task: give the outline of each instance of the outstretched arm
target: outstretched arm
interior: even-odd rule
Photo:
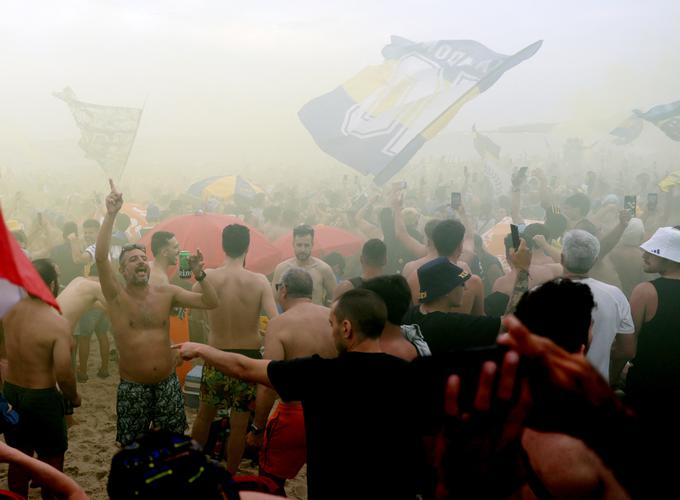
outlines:
[[[183,360],[190,360],[196,358],[201,358],[208,364],[214,367],[219,371],[231,377],[237,378],[244,381],[266,385],[268,387],[272,387],[267,371],[270,360],[262,360],[252,359],[246,356],[239,354],[224,352],[207,345],[191,342],[187,342],[171,346],[177,349]]]
[[[105,216],[97,238],[95,254],[95,259],[100,279],[102,291],[107,301],[114,300],[120,291],[120,286],[115,278],[114,273],[109,258],[112,231],[116,215],[122,207],[123,201],[122,194],[117,191],[112,179],[109,179],[111,190],[110,194],[106,197],[106,206],[107,212]]]
[[[16,449],[9,446],[0,441],[0,461],[15,464],[29,471],[34,479],[42,485],[48,488],[62,498],[70,500],[85,500],[90,499],[85,492],[74,480],[46,463],[29,456]]]

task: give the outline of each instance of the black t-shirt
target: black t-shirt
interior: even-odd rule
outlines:
[[[308,493],[310,499],[399,499],[414,498],[415,467],[418,455],[416,414],[409,364],[398,358],[382,353],[347,352],[334,359],[324,359],[318,356],[284,361],[271,361],[268,367],[268,376],[274,388],[283,400],[300,400],[303,406],[307,441]]]
[[[72,257],[71,246],[69,242],[65,242],[52,248],[50,255],[50,257],[59,269],[59,279],[60,285],[65,286],[69,284],[74,278],[83,275],[83,265],[75,263]]]
[[[495,344],[500,328],[500,319],[496,317],[477,316],[461,313],[432,312],[424,315],[417,304],[407,311],[402,324],[418,324],[423,335],[433,354],[443,353],[455,350],[486,346]]]

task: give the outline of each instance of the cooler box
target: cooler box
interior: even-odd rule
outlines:
[[[197,409],[199,405],[200,386],[203,366],[201,365],[197,365],[190,370],[187,374],[184,382],[183,391],[185,405],[191,408]]]

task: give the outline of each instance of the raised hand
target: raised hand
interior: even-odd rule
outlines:
[[[531,250],[528,249],[526,242],[522,237],[520,240],[520,245],[517,250],[511,249],[509,253],[509,259],[516,268],[528,271],[531,264],[532,254]]]
[[[200,275],[203,272],[204,268],[203,256],[200,250],[201,249],[197,249],[196,254],[189,257],[188,262],[192,272],[195,277]]]
[[[111,191],[108,196],[107,194],[106,201],[107,214],[114,216],[119,212],[122,207],[123,203],[123,197],[121,193],[117,191],[117,190],[112,179],[109,179],[109,182]]]

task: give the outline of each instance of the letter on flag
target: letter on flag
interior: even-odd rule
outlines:
[[[670,138],[676,141],[680,141],[680,100],[673,103],[655,106],[644,113],[638,110],[632,111],[639,117],[654,124],[666,134]]]
[[[338,160],[362,173],[375,175],[375,183],[382,184],[403,168],[424,143],[433,137],[450,122],[464,104],[489,88],[509,69],[534,55],[542,45],[541,40],[510,56],[497,53],[473,40],[444,40],[422,43],[417,43],[395,36],[382,52],[385,59],[382,65],[368,67],[336,89],[309,102],[299,110],[299,117],[321,149]]]
[[[52,94],[67,103],[82,134],[79,143],[87,158],[97,161],[107,176],[119,180],[127,163],[136,135],[142,113],[142,109],[99,105],[79,101],[72,90],[67,87],[61,92]]]

